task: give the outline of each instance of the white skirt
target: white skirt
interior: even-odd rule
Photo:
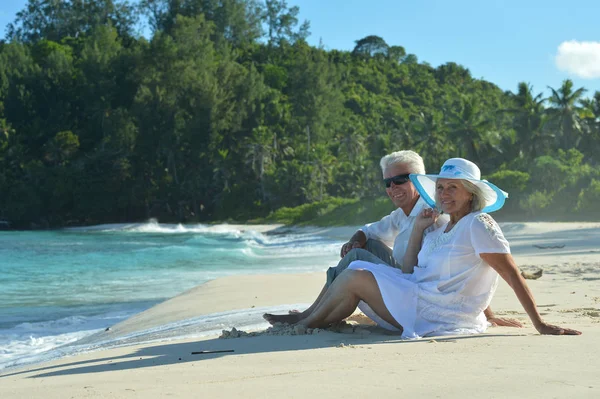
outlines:
[[[417,283],[413,281],[414,274],[405,274],[399,269],[363,261],[355,261],[350,264],[348,269],[361,270],[366,270],[372,273],[378,285],[385,306],[397,322],[403,327],[402,338],[413,339],[425,336],[455,334],[466,334],[481,333],[485,331],[488,325],[485,317],[481,311],[470,312],[468,309],[474,308],[467,302],[473,298],[464,297],[456,293],[442,293],[437,290],[437,282]],[[395,327],[381,318],[365,303],[361,301],[358,308],[380,326],[391,331],[399,331]]]

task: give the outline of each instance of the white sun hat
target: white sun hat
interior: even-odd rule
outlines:
[[[509,194],[486,180],[481,180],[481,173],[479,167],[474,163],[462,158],[451,158],[444,163],[439,174],[435,175],[411,174],[410,178],[415,187],[419,192],[424,201],[433,208],[437,207],[435,201],[436,183],[437,178],[452,179],[460,179],[467,180],[478,186],[483,194],[483,200],[485,205],[481,212],[489,213],[499,210],[503,206]]]

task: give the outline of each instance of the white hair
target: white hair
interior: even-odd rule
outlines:
[[[425,174],[425,168],[423,160],[421,156],[417,153],[411,150],[404,150],[391,153],[381,158],[380,162],[380,166],[383,172],[390,167],[400,164],[404,164],[408,165],[408,168],[411,173],[420,174]]]

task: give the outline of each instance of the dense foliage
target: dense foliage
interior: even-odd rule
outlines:
[[[15,226],[51,226],[158,218],[162,221],[198,221],[262,217],[280,208],[315,203],[334,197],[351,199],[379,197],[383,192],[378,162],[382,154],[401,149],[414,149],[422,154],[430,171],[436,171],[447,157],[462,156],[477,162],[487,177],[512,194],[505,212],[521,216],[549,218],[599,215],[595,206],[600,198],[600,173],[597,167],[600,150],[600,92],[590,96],[567,79],[545,99],[526,83],[519,84],[516,93],[504,92],[490,82],[473,78],[468,69],[451,62],[434,68],[377,36],[359,37],[353,51],[326,50],[306,44],[310,24],[298,21],[298,7],[289,7],[284,0],[144,0],[136,6],[120,0],[31,0],[8,28],[7,40],[0,43],[0,219],[11,220]],[[136,33],[140,14],[145,16],[153,30],[150,40]]]

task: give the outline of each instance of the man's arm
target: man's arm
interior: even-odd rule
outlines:
[[[364,248],[368,239],[375,239],[380,240],[386,243],[393,241],[398,233],[394,215],[397,210],[385,216],[380,220],[373,223],[368,224],[364,226],[353,235],[348,242],[343,245],[340,252],[342,258],[351,250],[357,248]]]

